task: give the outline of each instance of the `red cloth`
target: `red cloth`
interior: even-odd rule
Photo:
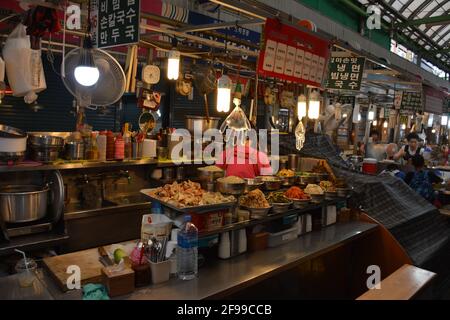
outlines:
[[[260,175],[272,175],[272,170],[268,156],[264,153],[248,146],[236,146],[220,153],[216,165],[226,171],[226,176],[237,176],[243,178],[253,178]]]

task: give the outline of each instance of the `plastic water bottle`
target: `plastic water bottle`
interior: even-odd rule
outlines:
[[[196,277],[198,270],[197,260],[198,254],[198,230],[195,226],[191,221],[191,216],[187,215],[184,218],[184,223],[178,233],[177,240],[177,271],[179,279],[184,280],[190,280]]]

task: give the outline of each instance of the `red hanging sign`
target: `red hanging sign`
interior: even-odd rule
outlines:
[[[273,77],[285,80],[314,86],[321,87],[325,76],[326,67],[330,56],[330,43],[327,41],[292,26],[285,25],[274,19],[267,19],[265,25],[265,37],[264,50],[260,51],[258,66],[258,74],[264,77]]]

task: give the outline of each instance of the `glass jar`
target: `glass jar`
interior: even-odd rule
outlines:
[[[18,274],[19,283],[20,287],[28,287],[32,286],[34,281],[36,278],[36,274],[37,266],[36,262],[32,259],[28,258],[27,260],[26,258],[26,264],[24,259],[19,260],[15,266],[15,270]]]

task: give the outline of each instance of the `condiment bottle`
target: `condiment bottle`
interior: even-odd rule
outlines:
[[[96,139],[96,135],[95,133],[91,133],[91,137],[89,140],[89,146],[87,152],[87,159],[90,160],[98,160],[99,155],[98,153],[98,149]]]
[[[116,138],[114,148],[115,148],[114,155],[115,160],[123,160],[124,158],[124,150],[125,148],[124,141],[121,134],[119,132],[119,134]]]
[[[99,154],[98,159],[101,161],[105,161],[106,159],[107,141],[107,136],[105,131],[101,131],[99,135],[97,137],[97,142],[98,152]]]
[[[231,252],[230,237],[229,232],[225,232],[220,235],[220,241],[218,250],[218,254],[219,258],[224,259],[230,258],[231,254]]]
[[[129,124],[125,122],[124,129],[123,137],[124,141],[124,155],[125,159],[131,159],[132,155],[132,148],[131,135],[128,128],[129,128]]]
[[[109,160],[114,160],[115,156],[115,142],[114,135],[112,131],[107,131],[107,135],[106,154],[106,159]]]

